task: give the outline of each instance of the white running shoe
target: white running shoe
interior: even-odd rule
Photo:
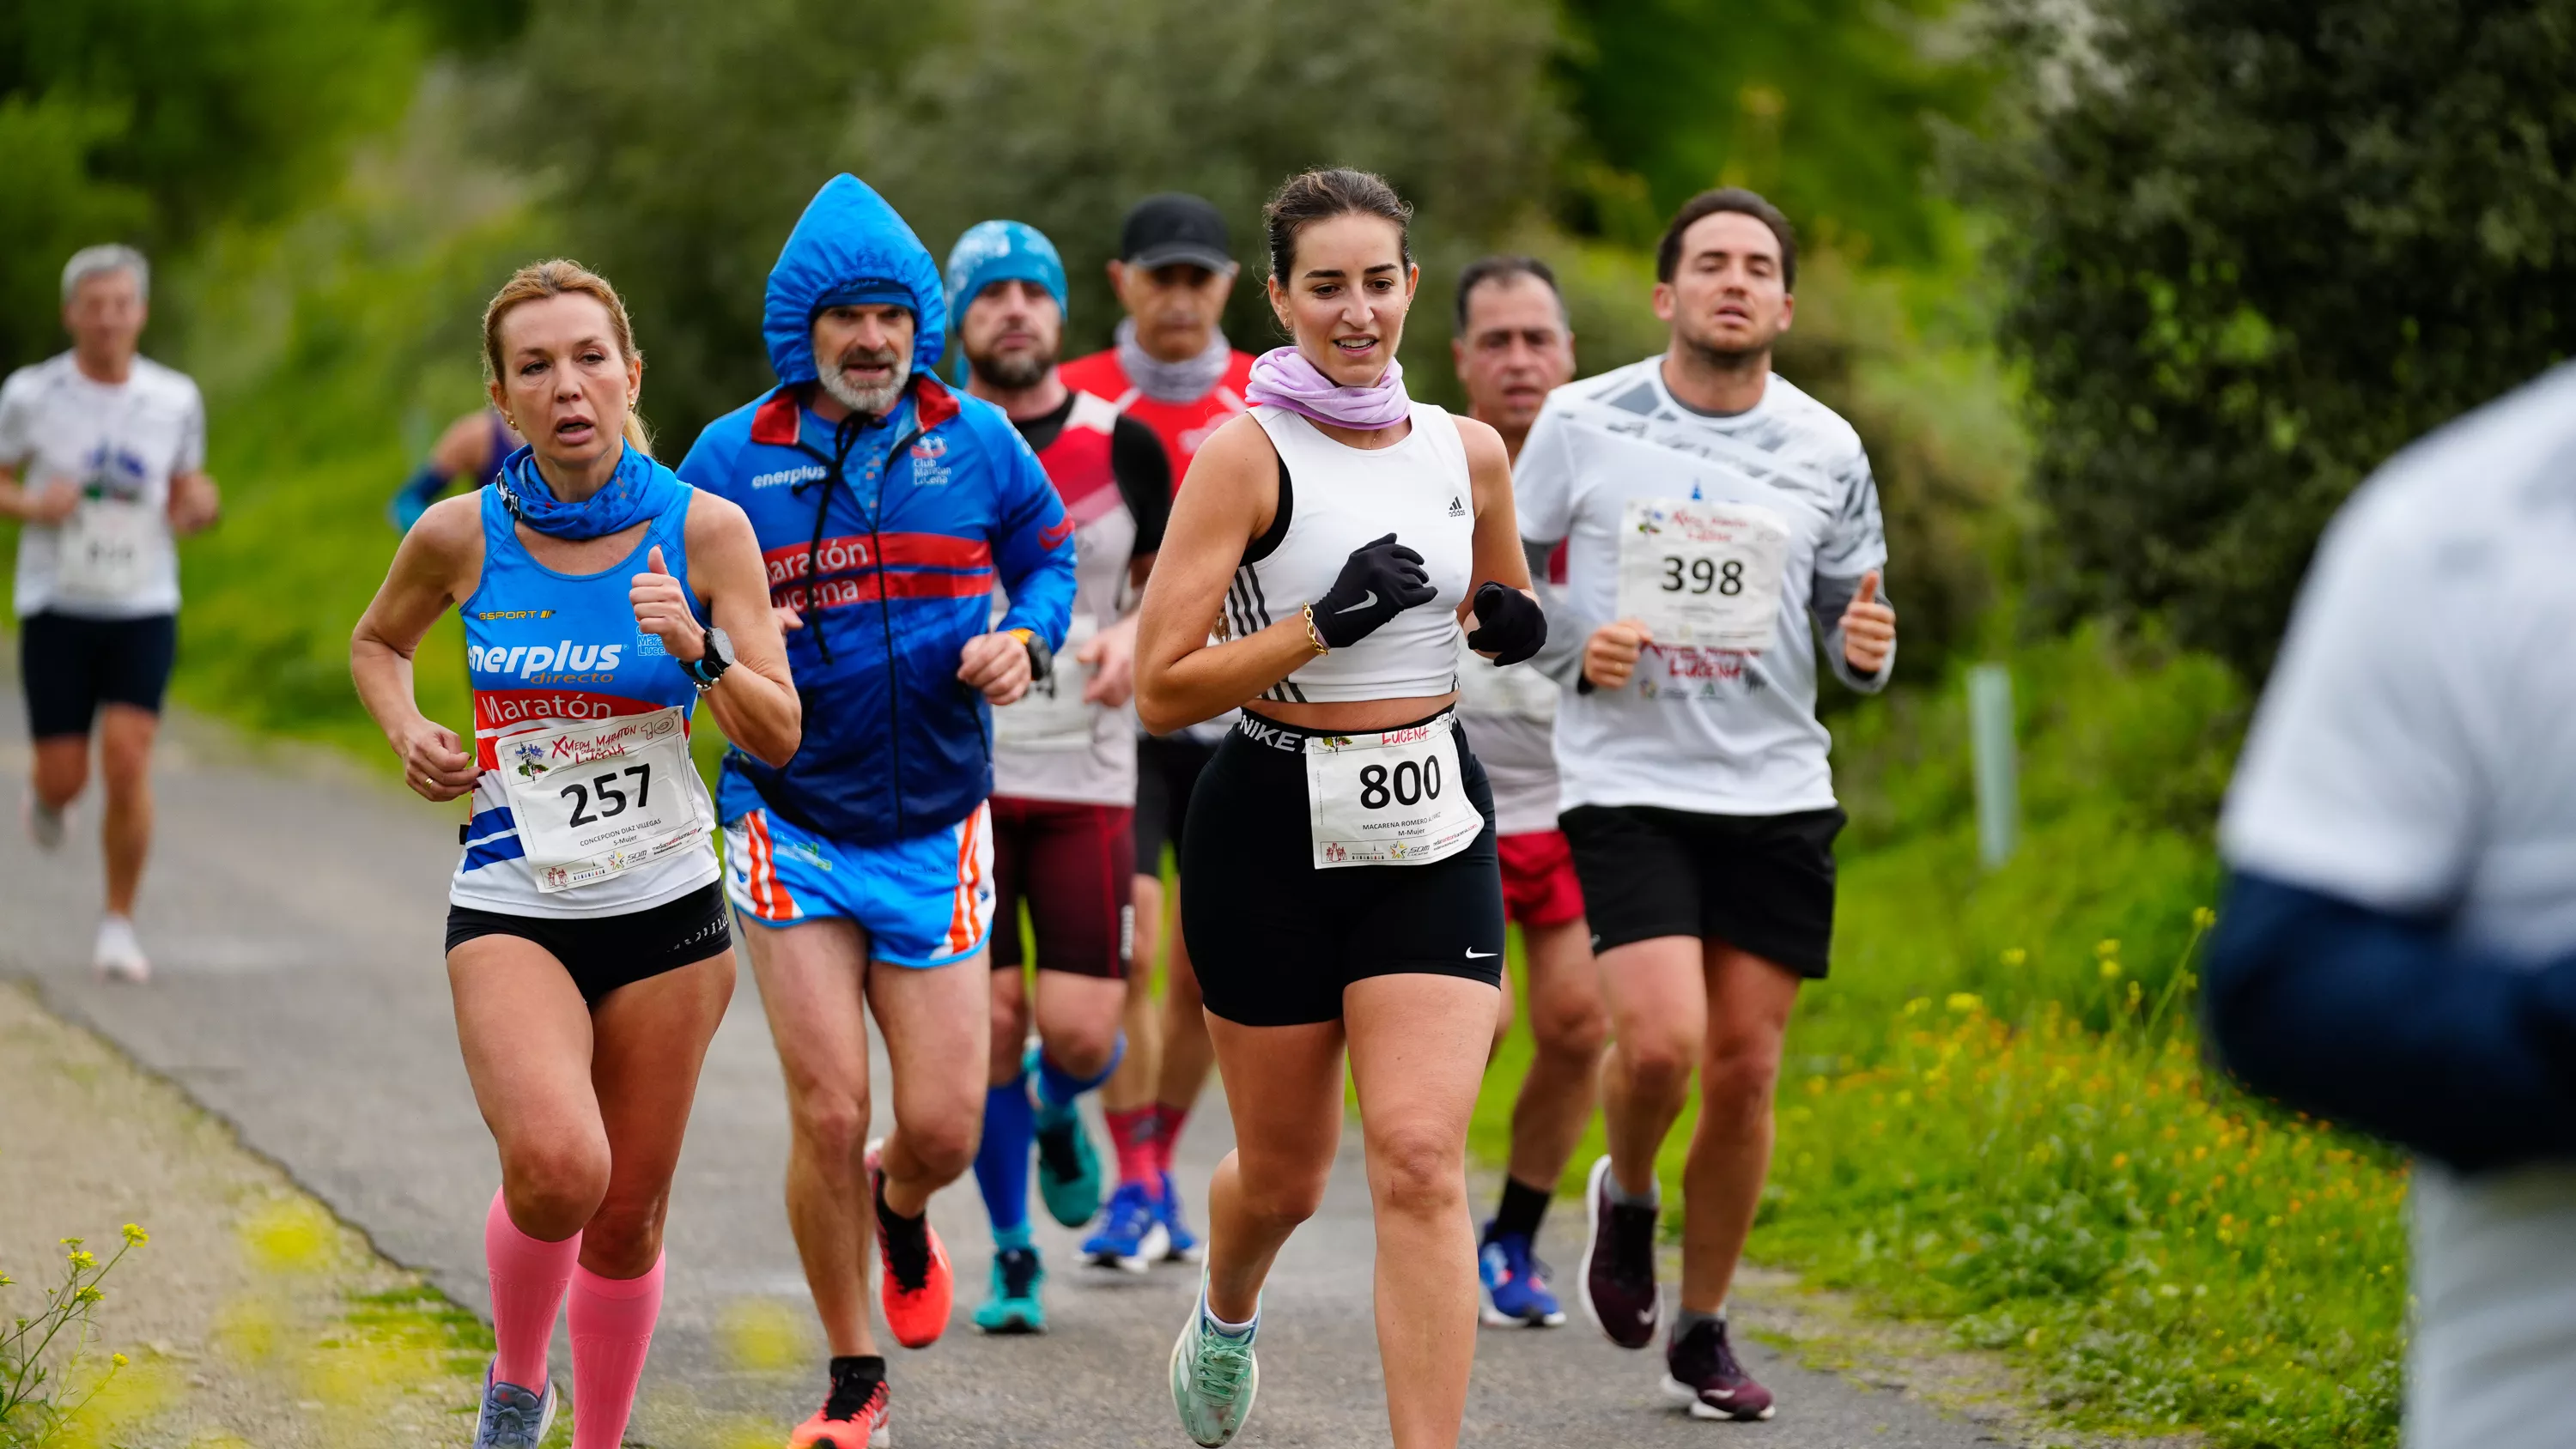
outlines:
[[[102,918],[93,954],[93,969],[103,979],[142,983],[150,978],[150,964],[141,949],[130,920],[125,917],[110,915]]]
[[[44,806],[31,788],[22,798],[22,821],[29,836],[40,850],[49,853],[59,850],[66,835],[68,810]]]

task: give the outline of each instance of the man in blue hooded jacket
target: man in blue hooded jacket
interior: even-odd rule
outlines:
[[[786,1195],[791,1223],[833,1358],[829,1398],[789,1443],[857,1449],[883,1433],[888,1393],[866,1310],[865,1241],[874,1224],[888,1330],[907,1347],[926,1347],[945,1327],[953,1295],[949,1261],[925,1217],[929,1195],[967,1170],[978,1144],[989,1030],[991,707],[1017,700],[1063,639],[1075,590],[1073,526],[1041,466],[999,409],[945,389],[933,374],[947,328],[943,278],[913,232],[873,189],[845,174],[824,185],[789,236],[767,284],[763,328],[779,387],[709,425],[678,470],[685,480],[739,502],[759,535],[809,727],[801,752],[782,770],[733,751],[724,762],[718,801],[727,836],[728,880],[787,1080],[793,1131]],[[892,1135],[861,1148],[871,1113],[863,1002],[886,1038],[898,1112]],[[997,585],[1010,603],[998,624],[990,616]]]

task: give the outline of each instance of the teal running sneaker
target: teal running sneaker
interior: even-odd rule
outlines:
[[[552,1422],[558,1401],[550,1383],[539,1392],[494,1380],[492,1368],[487,1366],[486,1385],[477,1414],[473,1449],[538,1449]]]
[[[1040,1254],[1032,1245],[998,1249],[992,1264],[989,1296],[972,1314],[974,1325],[986,1335],[1038,1334],[1046,1331],[1045,1311],[1040,1294],[1046,1277]]]
[[[1170,1380],[1174,1403],[1183,1427],[1193,1441],[1207,1449],[1227,1444],[1240,1430],[1250,1413],[1257,1392],[1259,1375],[1253,1346],[1258,1320],[1238,1337],[1219,1330],[1206,1310],[1204,1275],[1201,1291],[1170,1358]]]
[[[1040,1194],[1051,1216],[1063,1227],[1082,1228],[1099,1212],[1102,1200],[1102,1170],[1076,1105],[1050,1106],[1037,1099],[1036,1082],[1039,1071],[1039,1048],[1032,1044],[1024,1057],[1024,1069],[1030,1078],[1035,1109],[1036,1151]]]

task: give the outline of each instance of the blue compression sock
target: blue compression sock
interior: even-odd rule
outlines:
[[[1086,1078],[1075,1077],[1060,1067],[1041,1049],[1037,1055],[1037,1097],[1041,1105],[1051,1108],[1060,1108],[1071,1105],[1077,1097],[1100,1086],[1112,1076],[1123,1059],[1125,1039],[1122,1031],[1117,1039],[1108,1060],[1096,1075]]]
[[[988,1089],[981,1141],[973,1168],[999,1246],[1010,1246],[1005,1236],[1014,1234],[1026,1241],[1028,1194],[1035,1138],[1034,1113],[1024,1076]]]

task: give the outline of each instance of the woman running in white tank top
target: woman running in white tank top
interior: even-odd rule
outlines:
[[[1176,503],[1140,618],[1136,702],[1146,728],[1163,733],[1240,706],[1245,713],[1200,777],[1183,834],[1183,919],[1239,1144],[1211,1179],[1206,1279],[1168,1365],[1176,1409],[1196,1443],[1221,1446],[1240,1429],[1258,1387],[1252,1347],[1262,1284],[1282,1243],[1319,1204],[1342,1130],[1344,1047],[1355,1079],[1376,1206],[1377,1321],[1394,1443],[1401,1449],[1441,1449],[1458,1441],[1473,1354],[1478,1281],[1464,1175],[1465,1133],[1491,1039],[1505,934],[1490,790],[1453,717],[1458,640],[1507,663],[1534,654],[1545,636],[1515,527],[1507,451],[1491,427],[1407,400],[1394,357],[1417,278],[1404,229],[1410,210],[1379,177],[1340,169],[1293,177],[1268,206],[1272,306],[1297,343],[1262,358],[1253,375],[1254,413],[1224,425],[1198,453]]]

